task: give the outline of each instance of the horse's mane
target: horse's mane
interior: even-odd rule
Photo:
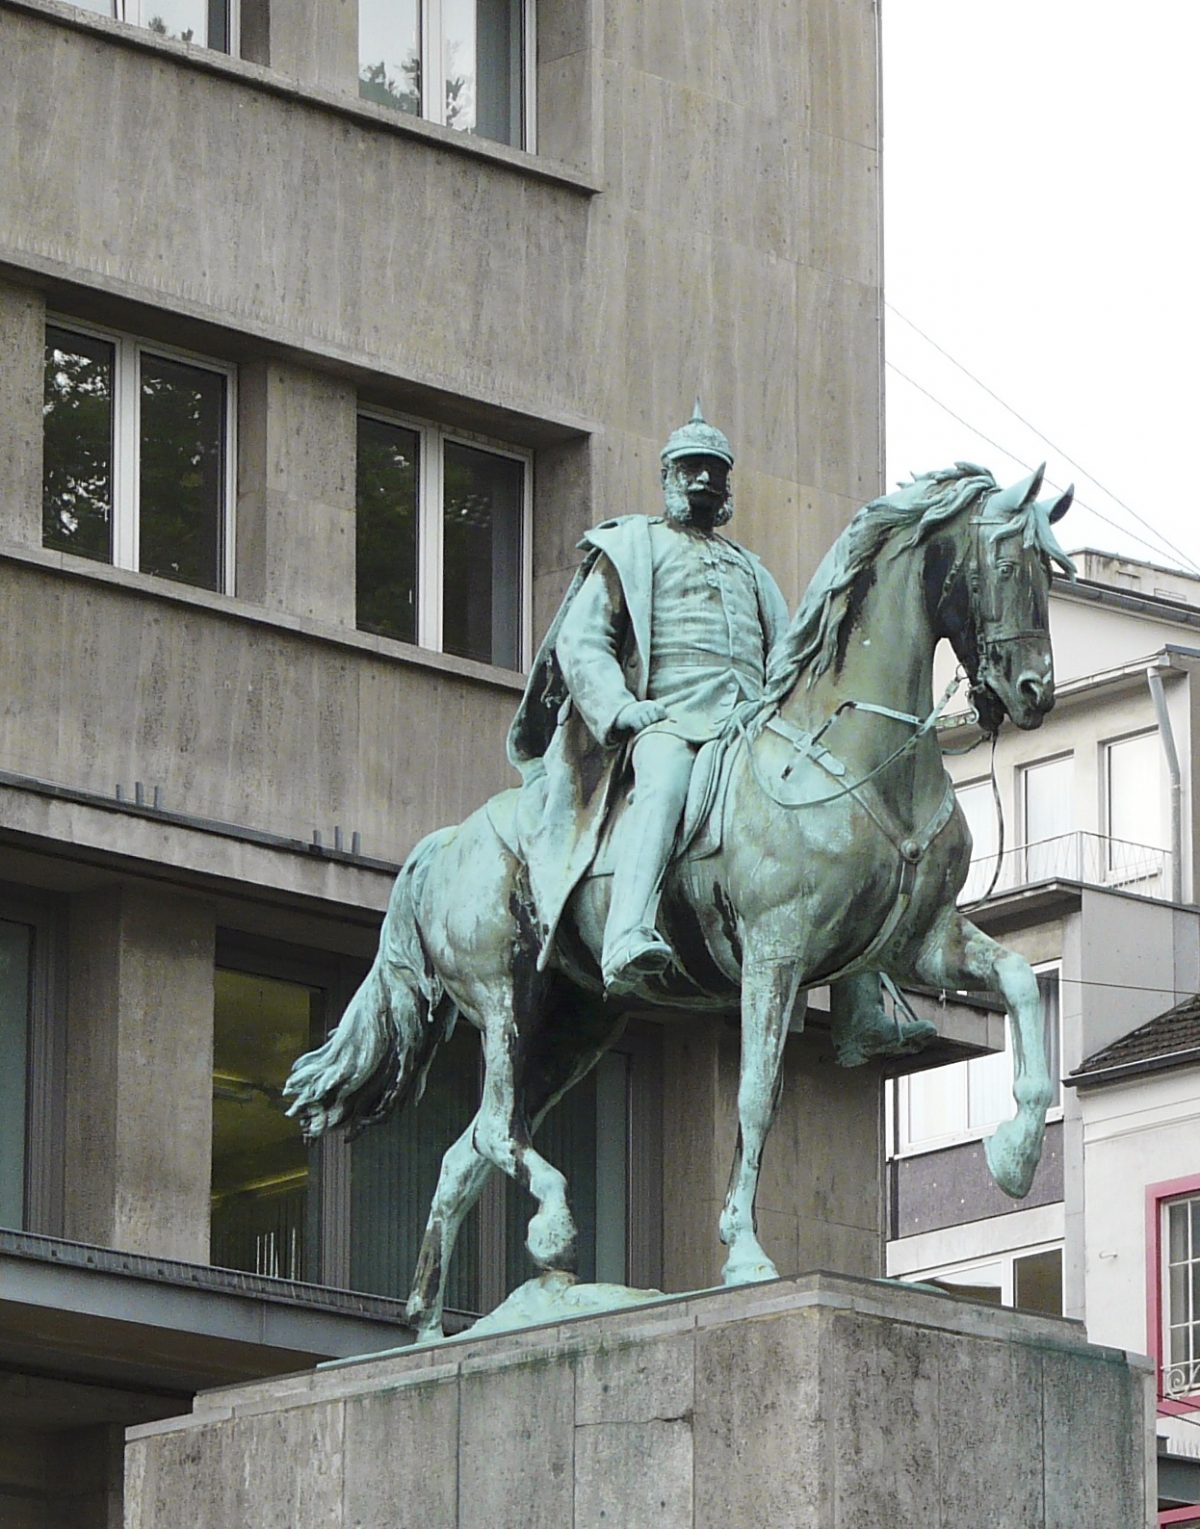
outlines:
[[[787,632],[771,655],[766,701],[778,701],[806,672],[810,684],[830,667],[837,652],[840,634],[851,609],[851,591],[862,572],[882,556],[892,558],[924,541],[938,527],[955,518],[998,488],[992,473],[972,463],[958,462],[952,467],[919,474],[891,494],[876,499],[859,510],[819,564]],[[1043,505],[1032,503],[1011,511],[987,533],[992,541],[1020,533],[1026,548],[1034,548],[1073,577],[1074,565],[1058,543]]]

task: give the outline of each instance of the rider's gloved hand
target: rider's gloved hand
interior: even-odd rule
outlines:
[[[665,707],[659,702],[652,700],[643,700],[626,704],[618,713],[614,725],[614,731],[636,734],[654,723],[665,720],[667,713]]]

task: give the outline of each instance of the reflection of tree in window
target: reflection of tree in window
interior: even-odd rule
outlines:
[[[413,54],[409,54],[400,65],[400,79],[390,73],[384,60],[360,66],[359,94],[364,99],[392,109],[415,115],[420,115],[420,60]]]
[[[417,556],[418,432],[382,421],[360,417],[358,427],[356,545],[356,621],[359,629],[411,643],[417,642]]]
[[[46,546],[103,561],[112,559],[111,526],[113,479],[113,346],[103,341],[50,328],[47,333],[44,387],[43,541]]]
[[[211,590],[220,588],[221,528],[223,502],[225,380],[221,375],[161,357],[143,355],[141,367],[140,520],[140,570]]]

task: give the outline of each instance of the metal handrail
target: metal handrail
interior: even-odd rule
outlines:
[[[1014,846],[1003,851],[998,872],[996,855],[973,856],[968,877],[959,899],[962,904],[982,898],[995,875],[994,896],[1045,880],[1067,880],[1089,885],[1125,888],[1147,896],[1164,896],[1168,891],[1171,854],[1164,848],[1139,844],[1085,831],[1073,832]]]

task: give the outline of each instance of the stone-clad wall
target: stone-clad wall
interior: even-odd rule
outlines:
[[[268,1529],[390,1529],[398,1523],[464,1529],[776,1529],[926,1529],[945,1523],[980,1529],[1137,1529],[1154,1524],[1152,1382],[1147,1362],[1087,1344],[1077,1324],[992,1308],[913,1288],[817,1274],[529,1332],[350,1363],[285,1380],[202,1394],[192,1417],[130,1429],[126,1457],[127,1529]]]
[[[300,0],[271,10],[273,42],[245,35],[267,68],[181,47],[43,0],[6,0],[2,8],[10,175],[0,183],[0,263],[44,289],[56,308],[143,330],[192,328],[191,344],[243,361],[274,353],[366,385],[392,402],[538,444],[573,434],[596,445],[576,497],[539,509],[534,570],[560,589],[571,545],[589,520],[655,503],[656,449],[698,391],[739,450],[740,528],[794,594],[848,513],[878,489],[881,464],[880,216],[875,8],[864,0],[745,6],[543,1],[539,8],[541,157],[491,147],[357,103],[353,74],[355,7]],[[313,13],[320,57],[299,46]],[[29,506],[7,503],[2,518],[21,521]]]

